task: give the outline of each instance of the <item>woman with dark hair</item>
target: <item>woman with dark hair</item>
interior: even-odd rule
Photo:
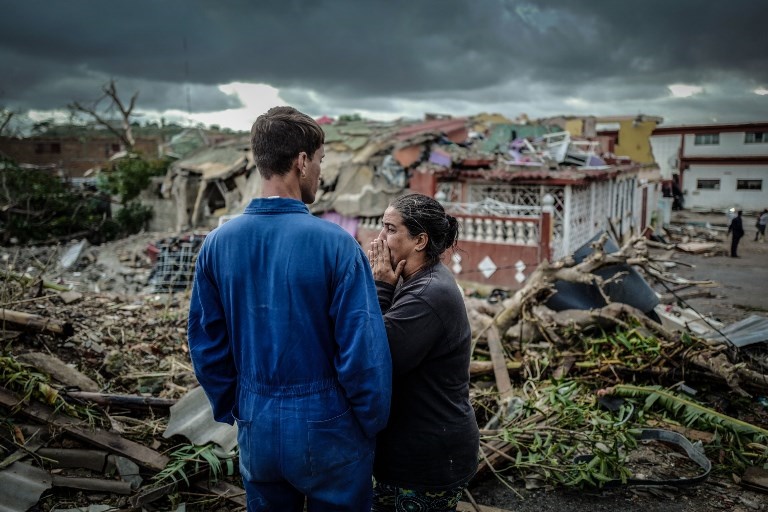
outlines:
[[[458,224],[455,218],[447,214],[439,202],[422,194],[411,194],[395,199],[384,213],[382,230],[368,252],[389,342],[393,368],[393,390],[390,416],[387,426],[377,437],[374,471],[375,486],[372,511],[453,511],[477,468],[479,441],[479,434],[474,412],[469,400],[469,369],[471,333],[462,294],[452,274],[439,260],[447,249],[455,249],[458,237]]]

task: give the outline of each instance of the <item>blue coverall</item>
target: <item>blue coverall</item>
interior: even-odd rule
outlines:
[[[339,226],[313,216],[301,201],[283,198],[254,199],[241,215],[209,233],[198,256],[189,316],[188,333],[190,352],[195,372],[210,401],[216,421],[239,424],[240,469],[248,497],[248,510],[301,511],[306,495],[308,511],[370,511],[373,452],[376,434],[387,425],[391,393],[391,359],[382,317],[368,260],[356,240]]]

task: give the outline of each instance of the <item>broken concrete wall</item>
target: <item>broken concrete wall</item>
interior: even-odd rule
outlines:
[[[176,230],[176,202],[162,196],[162,185],[165,177],[152,177],[150,186],[141,193],[138,200],[144,205],[152,208],[154,213],[149,225],[148,230],[162,232]]]

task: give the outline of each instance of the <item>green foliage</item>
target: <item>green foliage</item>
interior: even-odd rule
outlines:
[[[361,115],[357,113],[353,114],[343,114],[339,116],[338,121],[341,122],[348,122],[361,121],[362,119]]]
[[[141,231],[152,217],[152,209],[133,200],[149,182],[151,176],[164,173],[167,166],[165,161],[147,161],[138,158],[126,160],[125,164],[116,165],[117,171],[105,181],[107,190],[120,194],[124,207],[112,219],[109,193],[70,188],[60,177],[47,171],[34,169],[22,169],[13,161],[0,158],[0,243],[14,239],[19,243],[42,241],[51,243],[72,238],[86,238],[91,242],[97,244]]]
[[[737,468],[768,461],[768,430],[721,413],[685,397],[678,396],[674,392],[655,386],[639,386],[622,384],[612,388],[612,394],[627,398],[642,399],[642,406],[645,411],[661,410],[674,420],[678,420],[688,426],[716,432],[718,442],[709,448],[717,451],[718,459],[721,453],[728,456]]]
[[[8,356],[0,356],[0,386],[20,395],[21,400],[15,409],[21,409],[24,404],[33,401],[38,401],[52,406],[57,410],[70,416],[87,420],[90,426],[96,424],[98,419],[94,412],[89,407],[74,406],[65,401],[55,388],[50,385],[50,380],[47,375],[37,372],[31,367],[18,362],[15,358]]]
[[[123,232],[128,235],[138,233],[148,225],[154,214],[152,208],[144,205],[137,201],[131,201],[118,211],[115,218],[121,227]]]
[[[235,469],[235,457],[219,457],[220,450],[214,442],[204,445],[183,445],[170,453],[170,460],[164,469],[153,477],[156,484],[164,483],[168,480],[177,483],[182,480],[189,486],[188,475],[194,475],[207,467],[210,471],[209,475],[211,482],[216,482],[225,476],[233,476]]]
[[[711,461],[719,463],[724,471],[738,472],[748,466],[768,466],[768,429],[728,416],[692,399],[657,386],[615,385],[606,390],[620,405],[617,411],[609,411],[601,405],[593,390],[617,379],[616,371],[623,369],[636,372],[656,369],[681,351],[694,348],[703,342],[687,334],[674,341],[660,340],[641,327],[630,327],[608,332],[598,332],[592,337],[579,333],[570,336],[569,355],[578,359],[573,366],[581,370],[578,380],[540,380],[548,356],[556,361],[557,355],[537,353],[536,357],[524,362],[523,371],[526,380],[518,396],[512,398],[506,410],[490,418],[483,443],[490,443],[497,439],[512,445],[511,457],[504,462],[494,461],[494,471],[510,473],[535,486],[556,484],[573,487],[599,486],[611,480],[627,481],[637,461],[629,456],[637,446],[637,435],[646,427],[660,428],[683,425],[714,434],[714,440],[704,446]],[[490,392],[474,396],[475,411],[483,409],[482,400],[494,399],[494,404],[484,409],[491,411],[498,410],[498,399]],[[491,445],[483,454],[494,453]],[[611,378],[605,378],[606,369],[611,372]]]
[[[632,475],[626,465],[628,452],[637,445],[636,435],[638,431],[632,428],[627,421],[632,411],[631,407],[622,408],[615,414],[598,406],[595,395],[582,385],[574,381],[557,383],[541,382],[539,387],[530,386],[526,401],[517,402],[508,422],[500,432],[501,438],[513,446],[512,457],[506,470],[517,473],[528,482],[553,483],[573,487],[600,486],[605,482],[616,479],[625,481]],[[578,462],[573,459],[580,455],[589,455],[588,462]],[[546,418],[546,424],[541,423]]]
[[[152,177],[165,175],[170,162],[164,159],[160,160],[147,160],[135,154],[115,161],[111,169],[100,175],[99,187],[111,195],[119,196],[121,204],[125,205],[138,197],[141,192],[149,186]]]
[[[91,195],[68,189],[59,177],[46,171],[19,168],[13,161],[3,160],[0,164],[0,203],[3,207],[0,211],[0,231],[4,240],[15,238],[21,243],[36,240],[60,239],[72,235],[76,236],[97,231],[104,217],[100,202]]]
[[[662,352],[663,347],[659,339],[643,333],[638,329],[624,330],[619,329],[609,333],[603,333],[601,337],[580,338],[585,350],[585,357],[590,361],[598,362],[613,361],[629,368],[638,369],[648,367],[650,362],[654,361]]]

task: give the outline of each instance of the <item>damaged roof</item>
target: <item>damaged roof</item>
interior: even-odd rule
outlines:
[[[583,183],[587,181],[609,179],[624,170],[635,169],[632,165],[618,166],[608,165],[599,153],[599,143],[582,137],[574,137],[557,126],[537,123],[517,122],[491,125],[485,135],[468,131],[472,119],[439,116],[420,121],[401,120],[382,122],[359,119],[340,121],[322,125],[325,136],[325,158],[322,168],[322,181],[314,203],[309,208],[315,214],[334,212],[346,217],[367,217],[380,216],[391,201],[409,187],[409,173],[416,171],[442,174],[442,179],[473,179],[508,182],[516,181],[541,182],[562,185]],[[170,174],[193,173],[201,176],[204,181],[228,179],[234,172],[255,167],[247,136],[227,144],[200,150],[191,156],[173,164]],[[260,175],[253,173],[242,191],[242,203],[247,202],[260,191]],[[239,213],[244,203],[230,208],[229,213]]]
[[[560,127],[540,124],[495,124],[490,128],[485,140],[479,142],[478,146],[481,151],[492,153],[498,151],[505,151],[510,141],[519,138],[536,138],[546,134],[561,131]]]
[[[208,140],[204,132],[200,129],[185,129],[185,130],[173,136],[170,141],[161,146],[162,152],[167,156],[178,159],[190,154],[201,147],[208,145]]]
[[[602,169],[584,169],[572,167],[567,167],[555,170],[540,168],[532,168],[521,166],[514,166],[496,167],[488,169],[465,169],[460,171],[461,176],[465,178],[507,182],[520,181],[545,181],[551,184],[576,184],[588,181],[596,181],[609,179],[624,171],[636,168],[630,165],[629,166],[613,167]]]
[[[239,139],[221,144],[215,147],[201,149],[186,158],[173,163],[171,167],[171,172],[176,173],[183,171],[190,172],[201,175],[204,180],[226,179],[234,172],[243,168],[249,168],[251,160],[249,156],[247,139]]]
[[[407,186],[407,169],[417,162],[423,152],[421,145],[452,134],[462,142],[466,136],[467,122],[466,118],[442,118],[418,122],[399,121],[388,122],[357,121],[337,123],[323,126],[326,136],[326,156],[322,171],[323,183],[315,202],[310,208],[314,213],[334,211],[346,216],[376,216],[382,214],[392,199],[401,193]]]

